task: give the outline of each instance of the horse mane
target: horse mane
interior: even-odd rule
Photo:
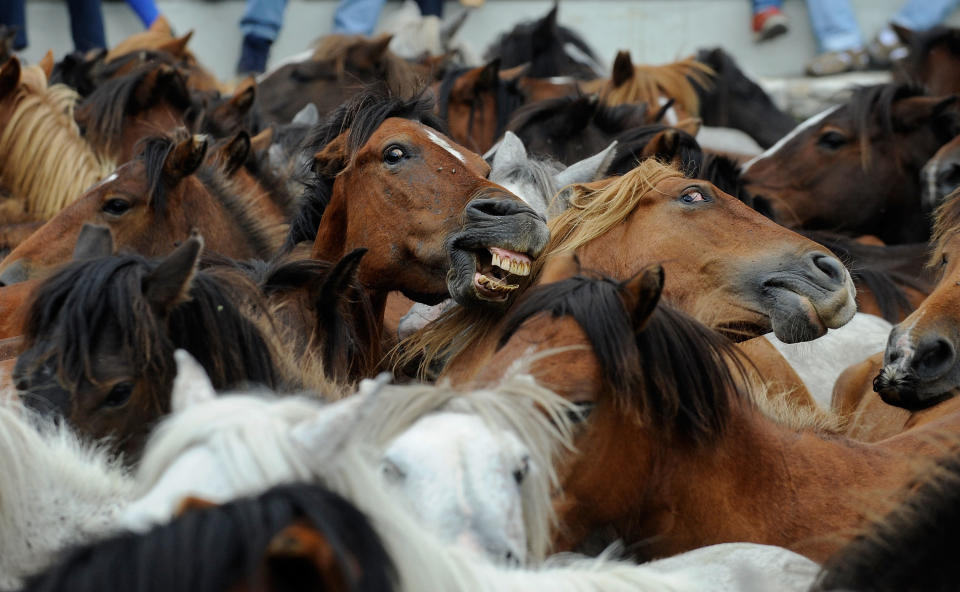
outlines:
[[[506,128],[512,114],[523,105],[525,98],[518,85],[519,78],[504,80],[497,75],[494,96],[496,116],[496,124],[495,137],[500,137]],[[444,122],[448,121],[449,103],[452,91],[458,79],[475,68],[456,68],[446,71],[441,81],[437,93],[437,111]],[[468,133],[472,133],[474,112],[478,106],[478,97],[474,97],[471,107]]]
[[[23,200],[26,211],[40,219],[48,219],[56,214],[114,168],[114,164],[98,155],[84,139],[74,119],[74,111],[78,98],[76,92],[61,83],[47,87],[45,75],[37,65],[23,68],[21,83],[8,100],[14,107],[0,134],[0,180],[14,198]]]
[[[148,76],[168,68],[168,65],[159,63],[147,63],[128,74],[107,80],[98,86],[80,105],[77,117],[84,127],[84,134],[90,143],[108,151],[122,134],[125,116],[139,112],[138,91]],[[181,76],[174,76],[169,79],[174,82],[162,97],[177,108],[186,111],[193,106],[192,98]],[[151,105],[159,99],[155,92],[149,98]]]
[[[499,57],[502,61],[502,67],[506,69],[529,63],[528,76],[535,78],[547,78],[560,75],[565,58],[576,62],[582,67],[571,74],[576,78],[589,80],[598,77],[597,71],[593,66],[600,67],[600,61],[596,53],[579,34],[567,27],[556,23],[554,14],[549,14],[542,18],[519,23],[511,30],[500,35],[487,49],[484,59],[488,62]],[[593,62],[592,66],[568,54],[565,49],[568,44],[573,46],[587,58]],[[548,19],[554,19],[553,23],[545,30],[544,25]],[[537,39],[545,33],[549,33],[549,40]]]
[[[933,216],[934,220],[932,236],[930,242],[934,247],[927,265],[934,270],[940,265],[946,255],[946,248],[948,243],[960,230],[960,188],[949,193],[936,209]]]
[[[347,149],[351,158],[363,146],[386,119],[396,117],[419,122],[442,133],[447,134],[446,124],[433,111],[433,98],[422,91],[409,98],[399,97],[383,85],[376,85],[366,89],[339,108],[324,121],[313,128],[304,139],[302,150],[312,156],[342,134],[347,134]],[[298,243],[315,239],[321,218],[332,194],[334,180],[339,171],[314,172],[301,200],[301,209],[291,222],[289,235],[283,249],[287,253]],[[351,164],[345,163],[344,169]]]
[[[835,254],[846,266],[854,280],[863,282],[876,299],[882,318],[896,325],[902,313],[909,314],[913,308],[906,294],[900,286],[904,285],[927,294],[933,287],[932,278],[918,277],[918,263],[926,252],[928,245],[870,245],[859,242],[847,236],[826,231],[802,231],[801,234],[822,245]]]
[[[328,34],[315,41],[312,62],[330,65],[330,71],[337,79],[344,80],[349,78],[350,57],[356,48],[383,40],[383,36],[372,38],[362,35]],[[396,93],[406,94],[414,93],[424,85],[423,77],[411,63],[386,49],[379,56],[374,66],[383,73],[383,82]]]
[[[564,128],[561,133],[577,134],[590,123],[606,133],[613,134],[621,133],[626,129],[640,126],[645,124],[646,107],[637,105],[606,105],[599,102],[595,96],[577,94],[538,101],[522,107],[515,111],[508,125],[508,129],[520,135],[526,128],[540,125],[554,118],[562,117],[570,121],[570,128]]]
[[[658,426],[684,443],[706,445],[723,435],[733,400],[750,401],[746,397],[731,399],[727,394],[738,395],[740,390],[737,373],[727,363],[732,361],[741,375],[746,362],[730,341],[681,312],[660,304],[642,331],[635,332],[629,313],[625,307],[622,284],[608,278],[577,276],[567,280],[534,287],[508,312],[501,329],[499,347],[503,346],[522,324],[534,315],[546,312],[553,318],[572,316],[585,332],[601,366],[603,378],[618,408],[637,415],[645,425]]]
[[[699,113],[699,97],[696,86],[707,88],[711,86],[714,73],[710,67],[691,57],[668,64],[660,65],[650,65],[642,64],[633,66],[633,75],[620,86],[614,86],[611,78],[585,82],[583,88],[585,92],[598,94],[602,102],[609,105],[619,105],[629,103],[644,103],[652,107],[659,107],[661,95],[674,99],[678,106],[695,118]]]
[[[599,188],[589,189],[581,185],[570,186],[555,197],[553,201],[564,200],[568,202],[562,212],[548,221],[550,239],[542,254],[532,264],[530,282],[535,283],[545,262],[554,254],[566,251],[573,252],[603,235],[630,215],[645,195],[664,179],[684,176],[676,169],[652,159],[647,159],[625,175],[604,181]],[[422,375],[426,375],[433,366],[450,357],[469,350],[478,342],[491,334],[501,319],[487,311],[457,306],[447,308],[438,319],[399,343],[391,353],[391,364],[396,369],[416,364]]]
[[[283,386],[271,343],[263,327],[252,319],[255,310],[263,310],[261,297],[255,285],[238,273],[221,269],[201,270],[194,276],[187,301],[175,307],[165,320],[156,315],[143,293],[143,279],[160,264],[138,255],[119,255],[69,263],[37,286],[27,316],[24,332],[25,348],[39,348],[38,364],[50,359],[55,366],[55,375],[62,385],[74,385],[85,379],[92,380],[92,352],[105,326],[114,324],[122,341],[121,350],[130,354],[137,373],[172,377],[176,372],[172,351],[178,347],[187,350],[203,365],[216,388],[229,388],[251,383],[277,387]]]
[[[321,533],[335,559],[346,590],[361,590],[365,592],[389,592],[394,589],[395,569],[378,535],[364,514],[342,497],[319,485],[296,484],[277,486],[255,497],[237,499],[220,506],[189,510],[169,523],[157,526],[144,534],[126,533],[71,550],[59,564],[26,582],[25,591],[90,592],[108,590],[123,590],[135,592],[178,590],[211,592],[232,589],[239,584],[248,583],[252,589],[267,589],[265,574],[257,570],[275,536],[289,526],[307,524]]]
[[[942,591],[955,589],[958,574],[955,558],[956,534],[960,528],[960,504],[957,499],[960,488],[960,455],[955,447],[935,462],[927,472],[923,473],[919,485],[915,482],[910,493],[902,503],[883,518],[864,528],[863,532],[825,562],[810,592],[865,590],[873,592],[890,592],[907,590]]]

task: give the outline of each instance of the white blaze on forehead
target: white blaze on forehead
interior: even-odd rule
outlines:
[[[837,105],[811,117],[799,125],[764,152],[745,163],[741,169],[741,174],[745,174],[752,165],[761,160],[771,156],[783,148],[788,143],[805,131],[819,124],[828,116],[839,109],[843,105]]]
[[[439,146],[447,151],[463,163],[466,164],[465,157],[460,152],[455,149],[443,138],[433,132],[429,128],[424,128],[424,130],[429,139]]]
[[[87,192],[98,186],[106,184],[116,180],[118,177],[118,173],[114,172],[107,177],[93,184],[84,191]]]

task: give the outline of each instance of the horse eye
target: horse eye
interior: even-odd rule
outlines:
[[[704,197],[701,192],[697,191],[691,191],[693,192],[686,193],[681,196],[681,200],[686,203],[690,203],[701,202],[706,201]]]
[[[104,213],[115,215],[121,215],[128,211],[132,206],[129,201],[119,198],[112,198],[105,202],[101,208]]]
[[[529,456],[525,455],[521,460],[521,464],[518,468],[513,471],[513,477],[517,485],[523,484],[522,483],[529,472]]]
[[[571,423],[580,423],[588,419],[596,404],[592,402],[575,402],[576,409],[567,411],[567,416]]]
[[[822,147],[829,150],[836,150],[849,142],[848,138],[839,132],[833,131],[826,131],[818,138],[817,142],[818,146]]]
[[[114,385],[109,393],[102,403],[101,407],[114,408],[119,407],[125,404],[130,398],[133,392],[133,384],[128,382],[122,382]]]
[[[384,153],[384,162],[391,165],[395,165],[402,161],[407,155],[404,149],[398,146],[394,145],[387,148]]]

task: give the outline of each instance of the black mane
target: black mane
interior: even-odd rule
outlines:
[[[856,88],[844,107],[852,121],[855,132],[864,154],[869,154],[869,147],[878,126],[880,133],[886,136],[892,135],[894,131],[893,104],[900,100],[914,97],[927,96],[925,88],[910,84],[895,84],[891,83]],[[933,131],[941,144],[948,142],[960,132],[960,117],[954,114],[943,114],[943,119],[933,126]]]
[[[623,284],[610,279],[578,276],[567,280],[536,287],[525,294],[504,320],[500,346],[504,345],[524,321],[539,313],[547,312],[554,318],[572,316],[585,332],[601,366],[604,379],[620,408],[639,414],[645,425],[656,426],[686,443],[709,444],[723,433],[730,413],[731,395],[740,391],[735,376],[727,362],[743,367],[742,357],[728,340],[684,314],[660,303],[643,330],[636,334],[622,296]]]
[[[960,453],[955,449],[941,458],[926,476],[927,480],[914,490],[900,506],[837,552],[824,565],[810,592],[845,591],[894,592],[948,592],[956,590],[960,565],[956,560],[957,534],[960,530]]]
[[[397,580],[395,569],[378,535],[364,514],[342,497],[317,485],[286,485],[273,488],[257,497],[235,500],[224,505],[192,510],[143,534],[127,533],[69,551],[60,563],[28,581],[23,590],[30,592],[104,592],[113,590],[131,592],[222,592],[246,583],[251,590],[277,589],[275,579],[287,584],[279,589],[322,590],[324,583],[286,558],[264,559],[268,548],[276,535],[287,527],[305,522],[320,532],[332,550],[347,590],[358,592],[391,592]],[[265,565],[268,576],[257,571]]]
[[[235,274],[213,270],[200,271],[193,278],[188,301],[174,308],[165,322],[154,311],[143,294],[143,280],[159,263],[137,255],[116,255],[71,263],[38,285],[28,313],[24,334],[26,350],[37,354],[33,359],[40,363],[49,360],[53,365],[53,373],[62,385],[75,385],[89,376],[94,363],[91,356],[104,331],[111,328],[117,331],[123,352],[130,356],[138,374],[173,376],[176,372],[172,353],[177,348],[185,349],[201,363],[217,389],[235,388],[254,383],[280,389],[283,385],[265,337],[241,309],[263,307],[257,287]]]
[[[341,134],[347,132],[347,145],[350,155],[359,150],[386,119],[396,117],[420,122],[442,133],[447,134],[446,124],[433,111],[433,98],[421,92],[410,98],[403,98],[392,95],[382,84],[365,90],[340,107],[323,122],[314,127],[304,140],[302,150],[308,153],[310,158]],[[282,251],[288,252],[301,242],[314,240],[324,211],[330,200],[335,174],[318,172],[313,174],[301,202],[300,211],[292,220],[289,234]]]

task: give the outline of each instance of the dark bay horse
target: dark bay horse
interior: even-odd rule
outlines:
[[[0,282],[9,285],[35,276],[51,266],[68,260],[83,223],[93,223],[109,227],[118,246],[149,256],[165,255],[194,228],[204,233],[210,250],[239,259],[271,257],[282,243],[287,227],[287,213],[243,168],[230,164],[239,154],[227,158],[219,151],[208,152],[207,138],[180,133],[174,137],[161,136],[149,138],[142,143],[140,154],[90,189],[81,197],[25,240],[0,263]],[[241,139],[239,147],[230,142],[225,146],[228,150],[250,148]]]
[[[926,241],[929,237],[928,213],[921,205],[920,170],[940,147],[955,136],[960,126],[955,107],[956,97],[930,97],[919,88],[889,84],[857,89],[847,103],[827,110],[801,124],[772,147],[743,166],[743,176],[750,191],[769,199],[778,220],[791,227],[840,231],[856,235],[872,234],[889,244]]]
[[[846,269],[825,248],[776,224],[705,181],[686,178],[676,169],[648,159],[625,176],[589,184],[570,186],[567,210],[550,220],[551,239],[542,257],[546,261],[559,254],[575,252],[584,266],[618,278],[630,278],[644,265],[660,261],[672,276],[664,295],[671,303],[740,341],[772,331],[785,342],[811,340],[847,322],[855,313],[854,290]],[[411,341],[410,351],[429,351],[426,364],[452,354],[444,373],[459,382],[472,378],[497,345],[491,334],[501,317],[458,310],[429,326]],[[540,264],[533,269],[533,283],[539,283]]]
[[[465,307],[502,306],[528,277],[530,266],[546,245],[548,234],[544,219],[511,193],[486,179],[489,167],[482,158],[453,142],[444,133],[442,123],[433,115],[431,102],[421,97],[401,100],[372,92],[361,95],[316,129],[307,142],[315,154],[313,166],[315,177],[302,214],[292,225],[288,248],[305,240],[313,240],[312,258],[335,262],[355,248],[369,248],[359,267],[358,278],[367,290],[381,326],[388,292],[398,291],[415,301],[435,304],[450,296]]]
[[[908,54],[906,58],[897,62],[893,70],[895,80],[924,86],[932,95],[947,95],[960,93],[960,33],[960,28],[937,26],[925,31],[913,31],[893,23],[893,29],[908,48]]]
[[[653,265],[625,281],[579,276],[539,286],[524,294],[509,313],[497,336],[499,350],[486,366],[484,377],[493,381],[516,361],[527,357],[534,377],[583,409],[583,426],[575,442],[577,450],[560,468],[562,492],[554,502],[561,520],[556,540],[558,549],[572,549],[597,530],[610,533],[643,558],[672,555],[693,548],[726,541],[747,541],[784,546],[820,562],[834,553],[869,514],[868,498],[885,512],[911,478],[917,457],[936,455],[942,450],[934,435],[956,429],[960,417],[954,416],[918,432],[869,446],[806,428],[788,427],[761,413],[739,378],[744,363],[728,341],[679,311],[658,304],[664,277],[662,268]]]

